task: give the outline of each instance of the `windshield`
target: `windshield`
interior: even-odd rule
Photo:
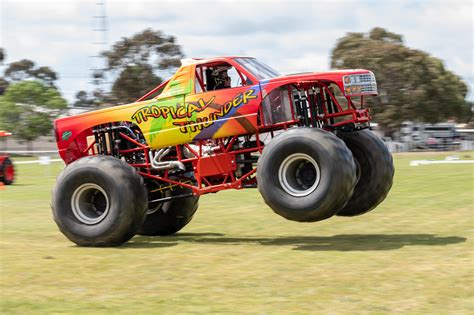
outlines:
[[[278,72],[265,64],[253,58],[235,58],[234,60],[237,62],[259,80],[269,79],[280,75]]]

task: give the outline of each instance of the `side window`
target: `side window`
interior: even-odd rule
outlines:
[[[231,67],[228,71],[228,76],[229,76],[231,80],[230,85],[231,83],[231,88],[238,87],[246,85],[247,79],[244,74],[239,73],[235,67]],[[242,80],[243,77],[243,82]]]
[[[202,93],[203,91],[204,86],[203,86],[198,78],[198,73],[196,73],[195,84],[195,93]]]
[[[247,85],[251,83],[244,74],[240,72],[234,67],[227,63],[220,63],[222,64],[211,65],[207,66],[207,65],[196,67],[196,73],[195,92],[199,93],[216,90],[239,87]]]

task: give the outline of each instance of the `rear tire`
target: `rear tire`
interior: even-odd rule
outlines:
[[[346,204],[352,194],[356,178],[355,166],[352,155],[343,142],[331,133],[320,129],[296,128],[285,132],[273,139],[264,149],[258,162],[257,173],[258,188],[267,205],[276,213],[290,220],[302,222],[313,222],[323,220],[332,216]]]
[[[154,205],[149,205],[144,223],[143,224],[138,231],[137,234],[150,236],[162,236],[175,234],[191,221],[198,207],[199,197],[197,196],[192,196],[173,200]],[[167,190],[162,194],[153,194],[153,185],[158,190],[160,186],[156,181],[149,181],[147,185],[150,192],[150,200],[192,193],[192,189],[177,186],[173,187],[173,190]],[[170,184],[163,184],[168,186]]]
[[[5,185],[11,185],[14,181],[15,173],[13,164],[9,157],[5,158],[1,166],[2,170],[2,180]]]
[[[148,197],[142,177],[137,173],[135,169],[123,161],[109,156],[93,156],[82,158],[68,165],[58,177],[57,182],[53,190],[51,203],[54,219],[62,233],[70,240],[80,246],[115,246],[120,245],[133,237],[144,220]]]
[[[392,156],[383,142],[377,135],[368,130],[360,130],[362,131],[340,133],[339,136],[343,139],[347,146],[352,152],[358,168],[359,179],[355,187],[353,196],[345,206],[336,214],[339,216],[353,216],[360,215],[372,210],[380,204],[386,197],[392,185],[393,181],[394,169]]]

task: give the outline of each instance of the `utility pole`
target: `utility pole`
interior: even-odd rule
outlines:
[[[106,85],[105,79],[102,75],[104,70],[106,67],[104,57],[100,54],[107,49],[108,37],[108,30],[106,10],[106,0],[97,0],[96,5],[96,13],[93,17],[93,40],[92,44],[95,55],[91,56],[92,61],[90,70],[92,74],[92,79],[91,83],[93,86],[93,92],[94,96],[103,96]]]

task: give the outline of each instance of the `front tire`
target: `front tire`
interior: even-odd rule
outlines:
[[[352,155],[343,142],[331,133],[320,129],[296,128],[285,132],[273,139],[264,149],[262,155],[259,159],[257,169],[257,176],[258,188],[267,205],[276,213],[290,220],[302,222],[313,222],[323,220],[332,216],[346,204],[352,194],[356,178],[355,173],[355,166]]]
[[[92,156],[82,158],[68,165],[58,177],[57,182],[53,190],[51,203],[54,219],[62,233],[70,240],[80,246],[119,246],[134,236],[144,219],[147,206],[147,192],[142,178],[135,169],[123,161],[109,156]]]
[[[363,214],[376,208],[386,197],[392,186],[393,181],[394,169],[392,156],[383,142],[377,135],[368,130],[360,130],[362,131],[340,133],[339,135],[346,145],[351,150],[358,167],[359,179],[355,187],[353,196],[345,206],[336,214],[339,216],[354,216]]]

